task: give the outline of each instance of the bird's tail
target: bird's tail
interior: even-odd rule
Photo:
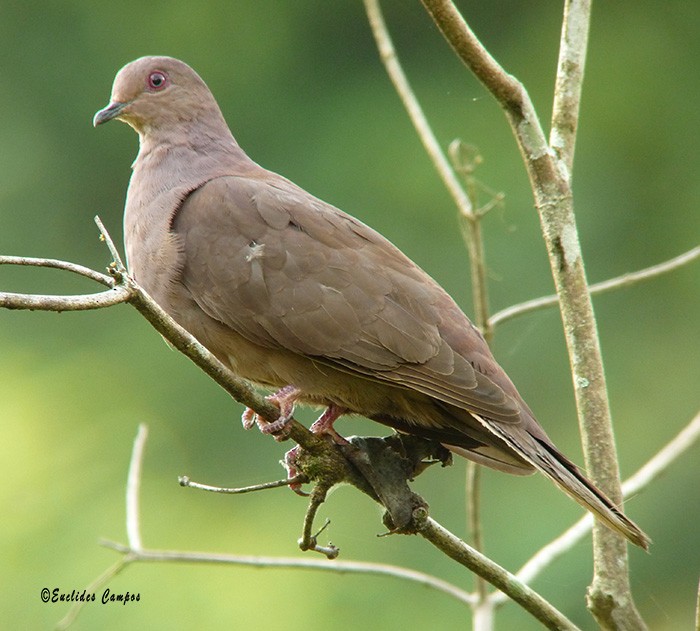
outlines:
[[[608,527],[626,538],[636,545],[647,551],[651,542],[650,538],[631,520],[598,488],[581,473],[579,469],[550,442],[545,437],[541,440],[528,432],[525,428],[521,428],[517,436],[513,436],[513,427],[505,431],[502,426],[472,414],[486,427],[503,441],[524,460],[533,466],[551,480],[574,500],[592,513],[598,519]]]

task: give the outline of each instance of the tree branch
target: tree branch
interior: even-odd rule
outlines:
[[[547,142],[533,105],[522,85],[503,70],[481,45],[453,3],[447,0],[423,0],[424,5],[440,30],[461,59],[484,84],[504,109],[525,163],[538,212],[559,302],[571,368],[586,468],[593,481],[616,503],[621,503],[620,478],[601,351],[592,304],[588,290],[574,213],[569,166],[572,162],[579,95],[583,73],[582,65],[573,69],[569,63],[573,58],[581,63],[585,56],[590,9],[587,0],[567,0],[561,42],[564,50],[560,53],[557,86],[568,94],[555,94],[555,119],[564,127],[553,131],[564,159],[560,160]],[[630,587],[627,547],[622,537],[597,523],[594,528],[594,579],[589,591],[589,608],[600,624],[614,628],[624,620],[638,628],[645,627],[634,605]]]
[[[522,606],[549,629],[562,630],[574,630],[578,628],[554,608],[544,599],[520,581],[513,575],[495,564],[489,559],[477,551],[468,546],[426,515],[423,525],[418,525],[418,532],[435,546],[447,555],[478,574],[503,591],[507,593],[510,598]]]
[[[181,486],[221,494],[243,494],[298,484],[305,483],[309,481],[307,477],[303,475],[298,475],[293,477],[260,484],[237,488],[213,486],[192,481],[188,476],[180,476],[178,481]]]
[[[384,67],[393,84],[426,151],[457,207],[461,219],[464,223],[463,234],[469,257],[471,283],[476,325],[490,342],[494,330],[490,327],[487,273],[481,224],[483,213],[476,212],[476,195],[472,176],[477,160],[471,159],[462,142],[454,140],[449,150],[452,166],[445,156],[401,65],[383,16],[378,0],[364,0],[368,20]],[[483,544],[479,522],[480,517],[479,496],[479,472],[476,465],[470,462],[467,466],[466,500],[473,546],[480,552]],[[483,602],[487,591],[484,579],[476,573],[477,592]],[[457,173],[461,173],[466,181],[466,188],[460,183]]]
[[[108,291],[93,294],[77,295],[65,295],[61,296],[33,294],[21,294],[9,292],[0,292],[0,307],[15,310],[36,310],[60,312],[65,311],[74,311],[100,309],[129,301],[129,294],[122,288],[116,288]]]
[[[62,296],[0,292],[0,308],[23,310],[32,310],[65,311],[99,309],[112,306],[128,300],[128,294],[124,289],[116,288],[113,279],[109,276],[78,264],[55,259],[12,256],[6,256],[0,255],[0,265],[12,265],[40,267],[58,269],[77,274],[107,286],[110,290],[92,294],[69,296]]]
[[[421,584],[443,593],[465,604],[470,604],[474,599],[472,595],[445,581],[425,573],[407,568],[392,565],[357,561],[325,560],[314,558],[252,556],[201,552],[187,552],[171,550],[145,549],[134,551],[129,547],[115,542],[103,540],[100,544],[128,556],[128,563],[143,561],[148,562],[220,564],[253,567],[263,569],[290,569],[313,570],[341,574],[360,574],[388,576]]]
[[[138,550],[142,549],[142,540],[140,531],[139,510],[140,487],[142,472],[142,466],[148,434],[148,429],[146,424],[142,423],[139,426],[137,435],[134,442],[127,480],[126,493],[126,527],[127,535],[130,547],[134,550]]]
[[[620,276],[590,285],[588,289],[591,296],[630,286],[642,281],[648,280],[677,269],[692,262],[700,257],[700,245],[671,259],[644,269],[624,274]],[[491,327],[495,327],[518,316],[542,309],[557,305],[559,301],[558,295],[551,295],[533,299],[508,307],[494,314],[490,319]]]
[[[107,275],[78,264],[61,260],[46,258],[22,257],[18,256],[0,255],[0,265],[5,264],[24,266],[31,266],[58,269],[68,271],[88,278],[104,285],[109,288],[112,288],[114,283],[111,277]]]
[[[580,102],[585,64],[590,20],[590,0],[576,0],[565,3],[553,106],[552,122],[550,134],[550,146],[570,173],[572,172],[577,129],[578,125]]]
[[[465,216],[473,215],[473,209],[470,200],[449,163],[412,89],[400,64],[380,8],[378,0],[364,0],[365,7],[368,18],[382,61],[389,76],[408,113],[417,133],[437,171],[460,211]]]

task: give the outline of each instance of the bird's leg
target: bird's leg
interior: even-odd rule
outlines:
[[[339,417],[347,412],[347,409],[334,404],[330,404],[319,418],[311,425],[310,430],[313,434],[321,435],[325,434],[331,436],[333,440],[336,444],[343,445],[349,444],[347,440],[343,437],[334,429],[333,424]]]
[[[295,386],[291,385],[287,385],[276,392],[265,398],[279,407],[280,415],[276,421],[269,422],[264,419],[253,410],[247,407],[242,416],[242,422],[245,429],[249,429],[256,423],[263,434],[276,434],[283,430],[292,418],[296,401],[301,394],[301,390]]]
[[[318,419],[311,425],[310,430],[313,434],[321,435],[325,434],[330,436],[335,443],[341,445],[351,444],[335,430],[333,426],[334,422],[342,415],[347,412],[347,409],[334,404],[330,404]],[[296,478],[298,474],[298,470],[296,466],[296,461],[298,453],[300,447],[298,445],[286,453],[282,464],[286,468],[289,478]],[[301,490],[301,484],[297,482],[289,485],[294,492],[300,495],[306,496],[307,494]]]

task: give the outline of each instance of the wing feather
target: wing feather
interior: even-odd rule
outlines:
[[[279,347],[368,378],[418,391],[464,410],[477,412],[502,423],[519,422],[519,402],[508,392],[510,383],[502,371],[482,369],[490,356],[480,334],[465,336],[463,331],[474,327],[440,286],[383,237],[354,218],[318,200],[282,178],[266,182],[231,175],[211,180],[192,193],[183,203],[173,222],[173,230],[181,236],[185,253],[182,281],[202,310],[252,342],[264,347]],[[475,347],[464,346],[464,337]]]

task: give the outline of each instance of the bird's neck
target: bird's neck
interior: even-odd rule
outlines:
[[[137,271],[150,265],[149,261],[163,248],[162,241],[169,233],[174,214],[186,196],[213,178],[234,175],[244,176],[263,170],[246,155],[226,129],[226,134],[213,138],[202,132],[195,134],[178,134],[174,137],[155,133],[140,133],[140,151],[132,167],[133,171],[127,193],[124,220],[126,248],[132,271]],[[137,242],[142,245],[140,259],[132,246]]]
[[[201,126],[193,129],[179,129],[177,134],[165,133],[155,130],[140,133],[140,147],[138,155],[132,166],[133,174],[130,188],[134,188],[134,181],[139,182],[138,190],[147,197],[175,188],[186,187],[193,190],[214,176],[231,175],[244,175],[260,167],[251,160],[239,146],[227,128],[210,130]],[[149,183],[157,182],[157,186],[153,191]]]

